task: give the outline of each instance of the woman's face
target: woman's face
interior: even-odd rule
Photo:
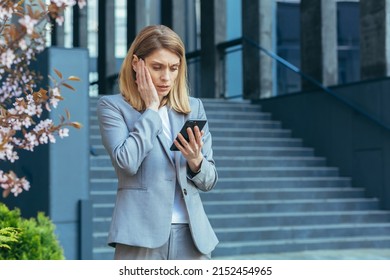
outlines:
[[[180,64],[180,59],[177,54],[173,53],[166,49],[158,49],[153,52],[145,58],[145,64],[149,71],[154,85],[160,98],[160,99],[168,95],[173,86],[178,75]]]

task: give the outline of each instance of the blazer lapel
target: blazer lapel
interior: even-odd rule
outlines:
[[[172,159],[171,155],[170,146],[169,139],[165,136],[163,132],[162,132],[157,136],[159,141],[163,148],[171,164],[174,165],[173,159]]]
[[[171,128],[172,139],[175,139],[181,128],[184,123],[185,119],[184,115],[178,113],[170,108],[168,110],[168,116]],[[165,133],[162,133],[157,136],[163,148],[172,165],[176,165],[171,156],[172,151],[170,151],[170,146],[171,148],[172,142],[163,134]],[[177,161],[177,156],[179,155],[180,157],[180,152],[174,152],[175,161]]]

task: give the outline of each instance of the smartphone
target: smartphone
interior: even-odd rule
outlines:
[[[201,120],[193,119],[191,120],[187,120],[181,129],[180,132],[187,141],[189,141],[189,137],[187,132],[187,128],[189,127],[193,130],[195,126],[198,126],[200,130],[201,131],[205,125],[207,121],[208,120]],[[178,151],[178,149],[175,145],[174,142],[170,148],[171,151]],[[177,136],[176,139],[180,144],[180,142]]]

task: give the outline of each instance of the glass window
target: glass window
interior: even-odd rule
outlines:
[[[127,31],[126,33],[127,27],[127,5],[126,0],[115,0],[115,57],[120,58],[124,58],[127,52]]]

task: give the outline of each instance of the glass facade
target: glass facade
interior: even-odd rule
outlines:
[[[354,82],[360,80],[359,30],[359,3],[356,1],[337,1],[337,7],[338,61],[339,72],[338,75],[338,83],[342,84]],[[300,69],[300,11],[299,2],[294,2],[280,1],[277,5],[277,54]],[[301,81],[300,76],[282,65],[277,65],[277,79],[278,95],[300,91],[301,87]]]
[[[242,93],[243,84],[242,53],[242,47],[238,46],[230,49],[225,58],[225,89],[223,93],[220,93],[226,98],[234,98],[241,97]],[[242,5],[241,1],[235,0],[226,0],[226,41],[230,40],[237,39],[242,37]]]
[[[354,82],[360,79],[359,66],[359,1],[337,1],[337,17],[339,84]],[[277,0],[275,8],[275,50],[271,50],[296,67],[300,68],[300,15],[299,0]],[[184,20],[183,34],[180,34],[186,46],[187,52],[199,51],[201,44],[200,26],[201,22],[200,8],[201,0],[185,1],[181,6],[185,15]],[[223,73],[226,82],[224,88],[224,96],[230,98],[241,95],[243,79],[242,74],[242,47],[230,48],[225,57],[225,67]],[[127,0],[115,0],[115,46],[116,68],[119,72],[121,63],[128,50],[126,25],[127,15]],[[88,41],[88,46],[90,58],[90,82],[97,81],[98,33],[98,0],[88,0]],[[242,36],[242,0],[226,0],[226,41],[237,39]],[[274,95],[280,95],[300,91],[301,87],[301,79],[299,75],[279,63],[276,63],[275,91]],[[142,5],[137,5],[136,18],[138,32],[144,26],[151,24],[161,24],[161,0],[145,0]],[[189,79],[193,95],[197,93],[200,88],[199,73],[199,58],[188,60],[189,70]],[[72,24],[73,10],[68,8],[64,16],[65,20],[63,29],[65,47],[72,47]],[[47,35],[48,45],[52,43],[49,35]]]

